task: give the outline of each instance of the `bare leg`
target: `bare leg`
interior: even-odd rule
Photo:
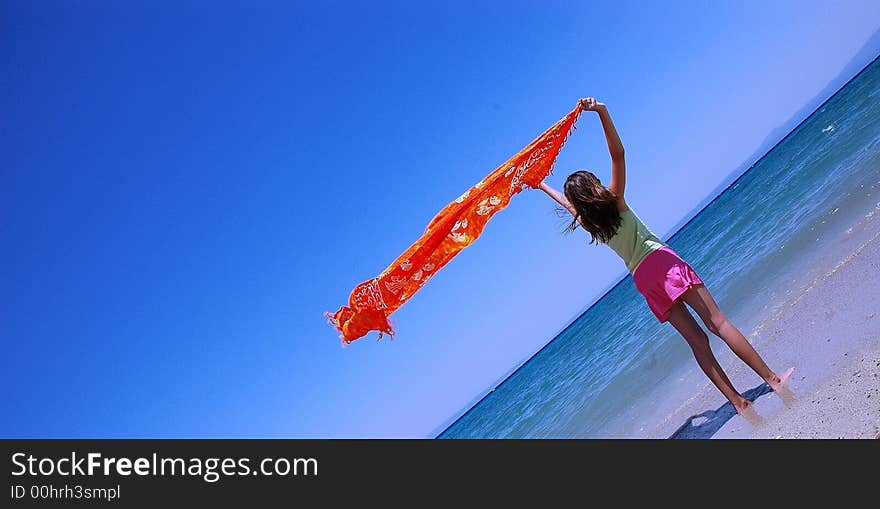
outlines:
[[[683,337],[691,348],[698,365],[712,382],[732,404],[738,413],[743,414],[750,408],[750,402],[739,394],[726,375],[712,352],[708,341],[708,337],[684,305],[680,302],[676,302],[673,306],[669,317],[669,321]]]
[[[698,285],[687,291],[683,296],[683,300],[696,311],[709,331],[724,340],[735,354],[769,384],[772,389],[777,392],[785,385],[793,372],[794,368],[788,370],[780,376],[773,372],[742,334],[727,318],[719,309],[708,289],[703,285]]]

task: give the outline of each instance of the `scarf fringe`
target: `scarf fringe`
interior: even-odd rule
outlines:
[[[354,311],[348,306],[342,306],[333,314],[325,311],[324,315],[327,319],[327,323],[331,325],[340,333],[339,338],[345,346],[376,329],[378,333],[377,341],[380,341],[387,333],[389,340],[393,341],[395,333],[393,320],[380,311],[366,310]],[[346,338],[356,336],[351,339]]]

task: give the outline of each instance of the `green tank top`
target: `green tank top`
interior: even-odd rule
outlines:
[[[645,225],[630,208],[621,212],[621,223],[616,233],[607,243],[624,261],[630,273],[634,273],[639,264],[647,255],[656,250],[667,245]]]

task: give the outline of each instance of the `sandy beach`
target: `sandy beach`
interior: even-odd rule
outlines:
[[[762,424],[751,429],[747,436],[753,438],[880,438],[880,366],[880,348],[845,355],[837,372],[814,388],[801,391],[797,403],[776,413]],[[854,357],[850,362],[848,357]]]
[[[776,357],[785,359],[798,368],[792,380],[791,388],[797,400],[792,404],[786,405],[772,393],[758,399],[755,406],[766,421],[756,426],[744,425],[741,419],[731,422],[730,430],[718,434],[754,438],[876,438],[880,432],[880,309],[880,215],[877,205],[861,222],[846,232],[851,238],[840,241],[845,245],[859,244],[853,251],[839,260],[768,324]]]
[[[794,286],[789,299],[778,308],[747,336],[771,366],[780,371],[794,365],[796,369],[789,386],[795,399],[786,402],[775,394],[750,371],[724,352],[724,366],[730,366],[731,381],[754,402],[761,421],[753,424],[738,416],[707,384],[679,411],[677,422],[690,411],[691,415],[677,430],[665,435],[675,438],[720,438],[795,439],[880,438],[880,202],[836,238],[824,242],[826,249],[809,260],[815,267],[813,279]],[[656,430],[662,435],[669,430]]]
[[[817,109],[801,124],[691,216],[664,240],[694,267],[722,311],[776,373],[783,374],[794,368],[785,399],[773,392],[764,380],[733,353],[721,338],[709,334],[711,348],[736,390],[754,402],[755,419],[743,419],[701,370],[687,344],[671,324],[656,322],[628,274],[616,283],[518,369],[498,383],[442,433],[443,438],[652,438],[656,439],[761,438],[873,438],[880,434],[880,216],[880,103],[869,98],[880,96],[880,64],[880,59]],[[690,310],[697,322],[707,329],[696,311]]]

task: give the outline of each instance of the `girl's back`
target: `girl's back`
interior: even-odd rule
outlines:
[[[622,258],[630,273],[634,273],[640,262],[650,253],[667,245],[643,223],[630,207],[620,212],[621,222],[613,237],[606,243]]]

